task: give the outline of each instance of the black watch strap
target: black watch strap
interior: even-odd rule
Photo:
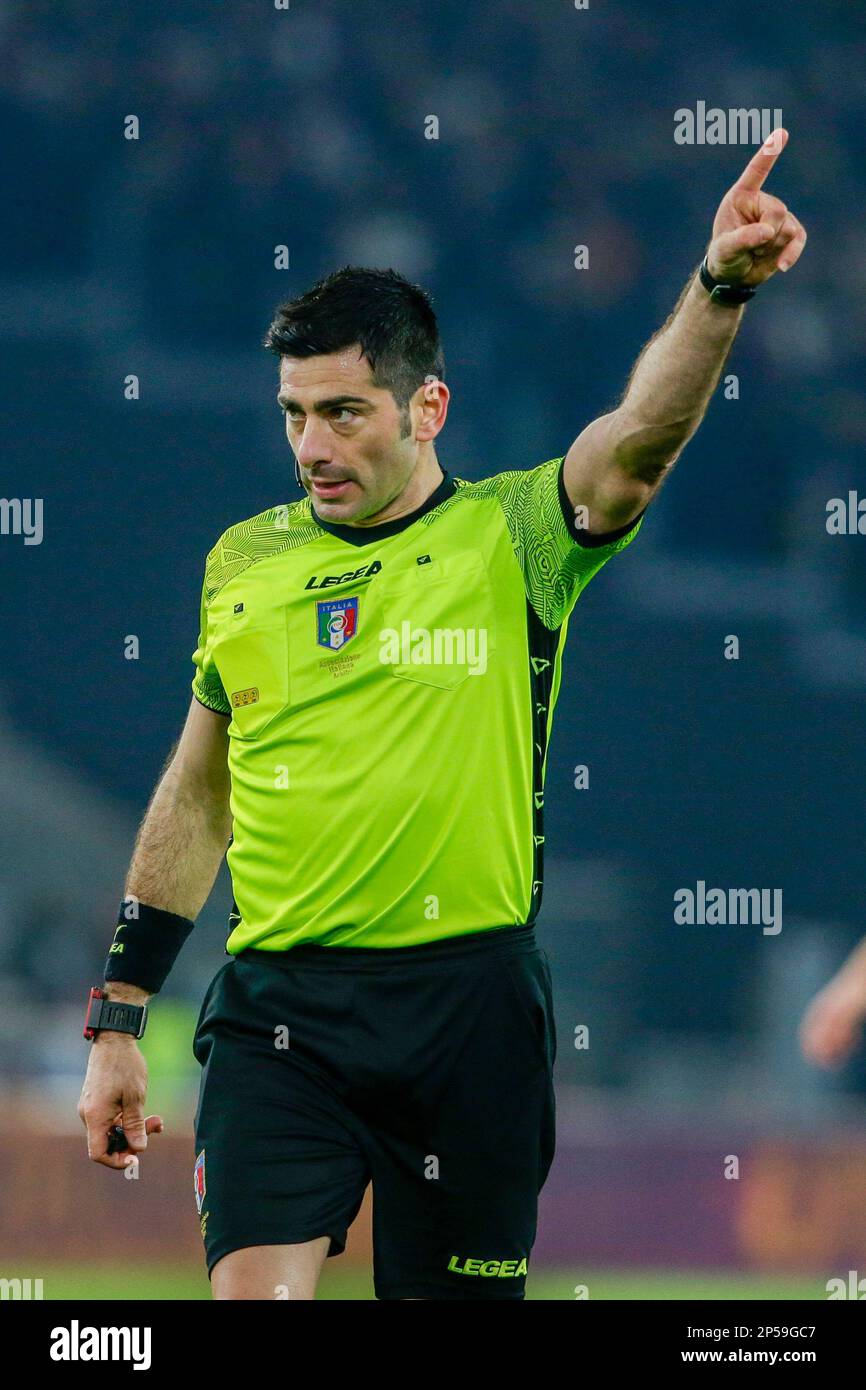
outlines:
[[[699,277],[703,286],[708,291],[713,302],[731,306],[743,304],[752,298],[756,292],[756,287],[739,286],[716,280],[708,270],[708,258],[706,254],[699,269]]]
[[[130,1034],[137,1038],[142,1038],[145,1030],[147,1018],[147,1006],[108,999],[104,990],[94,986],[90,992],[83,1036],[91,1042],[102,1031],[115,1031]]]

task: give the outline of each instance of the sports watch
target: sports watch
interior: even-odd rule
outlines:
[[[137,1005],[108,998],[106,992],[98,987],[93,987],[90,992],[83,1036],[90,1042],[102,1031],[114,1031],[130,1034],[139,1039],[143,1036],[146,1026],[148,1010],[147,1005]]]
[[[736,306],[744,303],[751,299],[756,293],[756,287],[736,285],[717,280],[710,272],[708,268],[708,255],[705,255],[699,270],[699,277],[703,286],[708,291],[713,302],[725,305]]]

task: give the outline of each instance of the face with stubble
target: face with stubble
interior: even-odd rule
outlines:
[[[351,525],[369,525],[396,516],[412,504],[413,482],[421,464],[436,467],[431,442],[444,421],[448,392],[439,380],[419,387],[402,416],[392,391],[373,385],[370,365],[357,346],[304,359],[281,357],[278,401],[285,415],[287,438],[299,465],[302,482],[318,515],[326,521]]]

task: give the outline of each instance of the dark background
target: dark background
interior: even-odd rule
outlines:
[[[791,139],[768,184],[808,226],[809,246],[793,273],[773,279],[750,307],[727,369],[739,378],[739,400],[717,392],[704,424],[646,518],[639,540],[593,582],[575,610],[547,770],[548,884],[539,934],[555,965],[563,1084],[612,1086],[671,1106],[721,1096],[748,1111],[756,1094],[796,1118],[832,1097],[843,1107],[865,1088],[862,1054],[837,1078],[816,1075],[799,1060],[795,1032],[802,1007],[862,933],[866,537],[827,535],[825,504],[861,482],[864,438],[866,10],[849,4],[684,5],[532,3],[302,3],[164,4],[7,4],[0,33],[4,410],[2,496],[44,498],[43,544],[1,535],[0,722],[5,833],[0,851],[0,992],[14,1020],[26,994],[72,1011],[101,969],[136,825],[188,707],[204,555],[225,526],[298,494],[276,404],[276,362],[259,346],[275,305],[343,263],[393,266],[431,290],[440,321],[453,404],[437,450],[444,468],[470,479],[560,456],[588,421],[617,400],[633,360],[703,256],[717,204],[753,148],[674,143],[674,111],[687,106],[780,108]],[[676,926],[672,895],[701,878],[710,886],[783,889],[784,930],[766,937],[758,926]],[[194,1010],[221,954],[230,889],[221,881],[167,989]],[[7,1023],[9,1070],[59,1069]],[[568,1050],[568,1033],[581,1021],[597,1028],[589,1055]],[[590,766],[590,789],[574,790],[573,767]],[[274,246],[289,246],[290,270],[274,270]],[[573,269],[575,245],[589,245],[589,270]],[[140,377],[140,400],[123,399],[129,373]],[[727,635],[740,637],[739,661],[723,658]],[[140,117],[140,139],[123,138],[127,115]],[[126,635],[140,638],[140,659],[124,659]],[[439,140],[423,138],[429,115],[440,118]]]

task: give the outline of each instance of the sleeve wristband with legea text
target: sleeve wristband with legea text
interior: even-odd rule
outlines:
[[[122,903],[120,909],[117,928],[107,959],[104,976],[106,982],[116,981],[134,985],[151,993],[157,993],[164,983],[185,940],[194,926],[193,921],[167,911],[138,903],[138,916],[130,920],[126,915],[129,903]]]

